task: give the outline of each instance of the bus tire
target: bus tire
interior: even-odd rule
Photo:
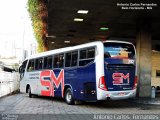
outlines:
[[[30,98],[32,98],[31,87],[29,86],[28,90],[28,94]]]
[[[65,97],[64,95],[65,99],[65,102],[69,105],[73,105],[75,103],[74,100],[72,92],[70,88],[67,88],[65,92]]]

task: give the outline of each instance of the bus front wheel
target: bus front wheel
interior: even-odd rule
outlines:
[[[31,99],[32,96],[31,89],[30,85],[28,89],[28,94]]]
[[[65,102],[70,105],[73,105],[74,104],[74,100],[72,92],[70,88],[66,88],[68,89],[65,91]]]

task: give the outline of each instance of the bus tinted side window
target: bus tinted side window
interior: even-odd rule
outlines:
[[[54,66],[53,64],[54,68],[60,68],[64,67],[64,54],[58,54],[60,55],[55,55],[54,58]]]
[[[28,60],[25,60],[22,65],[22,70],[24,73],[27,63]]]
[[[35,62],[35,70],[38,70],[38,59],[36,59]]]
[[[91,47],[93,48],[89,48],[82,50],[80,50],[80,57],[79,62],[79,66],[83,66],[86,65],[94,60],[95,54],[95,48]]]
[[[42,68],[43,62],[43,58],[39,58],[35,60],[35,70],[41,70]]]
[[[95,48],[91,48],[87,50],[87,58],[94,58],[95,56]]]
[[[72,51],[74,52],[66,53],[65,60],[65,67],[72,67],[77,66],[78,52],[79,51]]]
[[[38,61],[38,69],[41,70],[42,68],[43,62],[43,58],[40,58]]]
[[[86,59],[87,58],[86,55],[86,51],[87,53],[86,48],[85,50],[81,50],[80,53],[80,59]]]
[[[52,63],[53,59],[52,61],[52,56],[49,56],[48,59],[48,63],[47,68],[50,69],[52,68]]]
[[[44,63],[43,68],[46,69],[51,69],[52,67],[52,56],[49,56],[44,58]]]
[[[29,60],[29,65],[28,63],[27,71],[29,72],[34,70],[34,60]]]
[[[47,69],[47,67],[48,57],[44,57],[44,60],[43,69]]]
[[[70,67],[71,63],[71,53],[66,53],[65,60],[65,67]]]
[[[78,53],[78,51],[74,51],[73,53],[72,51],[72,55],[71,66],[74,67],[72,66],[77,66]]]

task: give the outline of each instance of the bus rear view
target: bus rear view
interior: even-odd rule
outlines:
[[[134,45],[128,42],[110,41],[111,42],[106,41],[108,42],[104,42],[104,76],[103,76],[99,79],[98,88],[100,90],[98,90],[100,94],[96,97],[101,100],[110,99],[115,100],[122,99],[126,99],[135,97],[136,95],[137,78],[136,73],[136,60],[135,58],[136,54]]]

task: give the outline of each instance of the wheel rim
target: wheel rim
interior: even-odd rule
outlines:
[[[72,98],[72,96],[70,92],[67,92],[66,99],[69,103],[70,102]]]

